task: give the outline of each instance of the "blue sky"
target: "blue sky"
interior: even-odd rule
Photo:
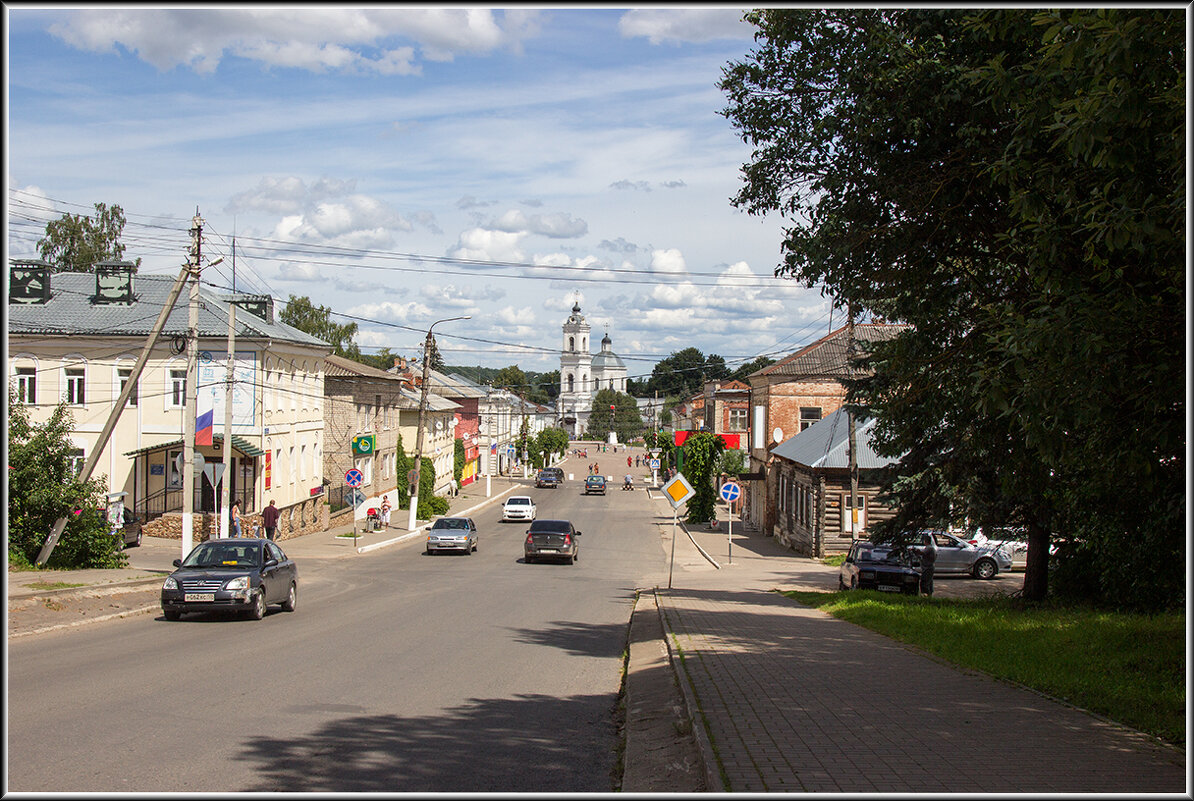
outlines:
[[[557,370],[562,324],[576,298],[597,336],[607,330],[631,377],[646,377],[659,359],[688,346],[723,356],[732,368],[763,353],[778,358],[828,331],[830,307],[818,292],[772,277],[785,224],[779,217],[753,218],[730,205],[750,150],[718,112],[727,102],[716,86],[724,66],[750,52],[753,30],[734,7],[509,9],[303,6],[57,9],[13,4],[8,7],[8,253],[13,258],[32,256],[47,219],[90,211],[96,202],[122,205],[128,219],[123,242],[147,273],[176,274],[185,254],[190,219],[197,207],[205,221],[205,256],[225,261],[204,271],[204,282],[231,289],[231,241],[236,234],[236,290],[308,298],[358,323],[361,348],[418,356],[425,328],[436,319],[470,314],[473,319],[436,326],[437,342],[448,364]]]

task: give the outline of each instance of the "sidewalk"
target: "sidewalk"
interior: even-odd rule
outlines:
[[[798,557],[766,537],[735,534],[730,565],[725,534],[693,527],[691,539],[721,564],[719,569],[675,572],[671,589],[660,587],[653,593],[668,636],[667,641],[698,736],[709,790],[738,792],[951,793],[1188,793],[1185,754],[1138,733],[1022,688],[947,665],[912,648],[784,598],[772,589],[826,589],[828,569],[813,560]],[[670,516],[667,500],[657,497]]]

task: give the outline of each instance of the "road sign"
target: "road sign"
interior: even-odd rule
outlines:
[[[202,453],[194,450],[193,457],[193,469],[196,476],[202,475],[205,465],[205,459]],[[180,452],[175,459],[175,467],[178,474],[181,475],[183,466],[184,453]]]
[[[658,470],[661,463],[659,459],[651,459],[649,462],[649,467],[653,470]]]
[[[204,465],[203,474],[207,477],[209,482],[213,487],[219,484],[226,466],[221,463],[210,463]]]
[[[414,469],[410,469],[407,474],[407,482],[408,486],[412,486],[419,482],[419,475]]]
[[[346,471],[345,476],[346,484],[354,488],[362,485],[364,481],[363,473],[358,468],[353,468]]]
[[[720,497],[728,503],[732,503],[738,499],[741,495],[741,488],[736,482],[728,481],[721,486],[720,493]]]
[[[678,473],[675,477],[663,485],[662,489],[665,495],[674,509],[695,495],[695,491],[688,481],[684,478],[683,474]]]

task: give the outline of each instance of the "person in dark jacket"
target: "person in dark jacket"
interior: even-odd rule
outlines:
[[[922,535],[923,541],[923,547],[919,548],[922,568],[920,586],[921,593],[931,597],[933,593],[934,566],[937,555],[937,547],[933,533],[926,533]]]
[[[271,499],[268,506],[263,510],[262,515],[263,523],[267,538],[271,541],[275,539],[277,523],[280,516],[280,510],[275,506],[275,501]]]

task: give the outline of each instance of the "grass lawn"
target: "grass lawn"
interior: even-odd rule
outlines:
[[[1184,748],[1186,740],[1186,705],[1185,613],[1130,614],[1075,607],[1026,604],[1018,599],[962,600],[887,595],[873,591],[825,592],[784,591],[783,596],[937,655],[957,665],[1011,680]]]

